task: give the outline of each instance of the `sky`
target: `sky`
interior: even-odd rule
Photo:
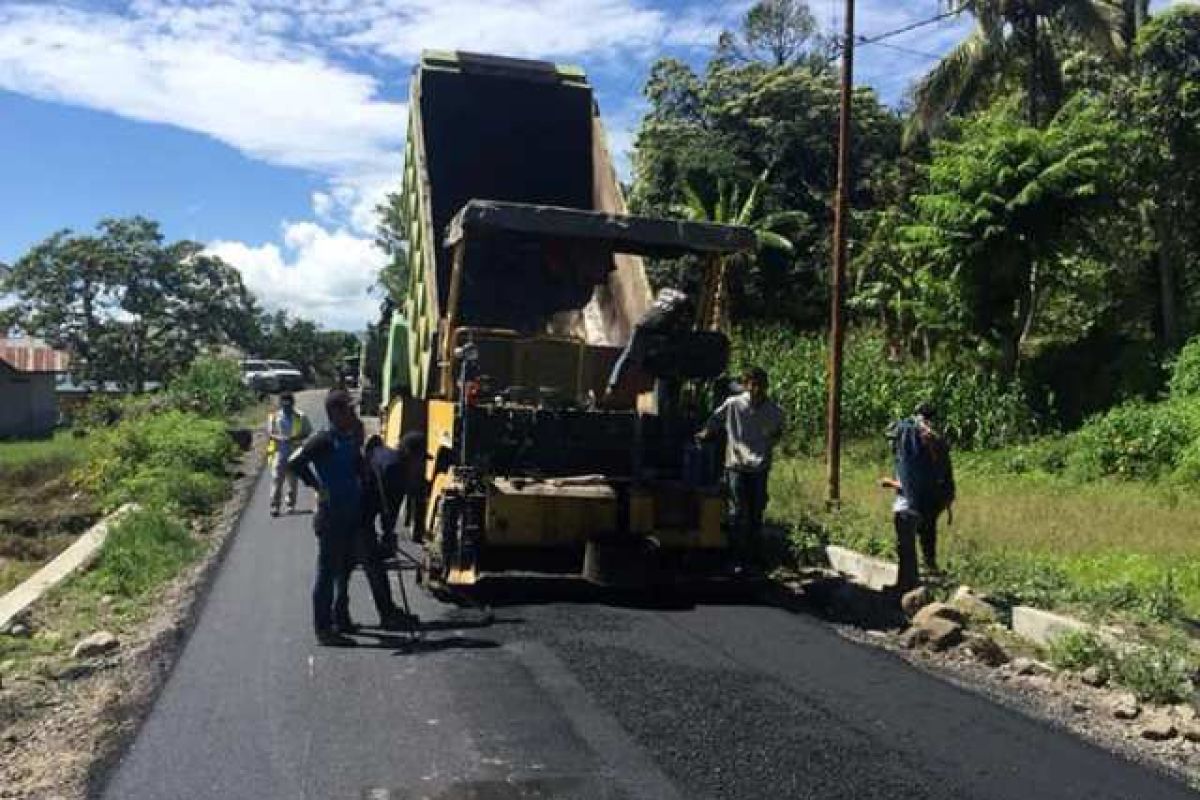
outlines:
[[[640,93],[650,64],[665,54],[702,66],[722,29],[733,28],[751,2],[701,0],[74,0],[0,1],[0,261],[9,263],[59,228],[88,231],[102,218],[140,214],[161,222],[166,237],[197,240],[238,268],[265,308],[283,308],[334,329],[359,330],[377,314],[378,298],[369,292],[384,258],[373,246],[373,207],[400,182],[410,72],[422,49],[465,50],[580,64],[589,73],[621,170],[628,170],[628,150],[645,104]],[[855,83],[873,85],[887,103],[899,103],[909,85],[966,32],[968,21],[950,19],[858,51]],[[939,0],[857,0],[857,31],[867,37],[937,15]],[[810,0],[824,30],[840,29],[840,0]]]

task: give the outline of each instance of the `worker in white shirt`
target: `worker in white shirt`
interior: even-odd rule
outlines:
[[[312,433],[311,423],[305,415],[295,407],[294,395],[290,392],[282,392],[279,397],[279,408],[268,416],[267,431],[269,439],[267,452],[270,459],[269,465],[272,472],[271,511],[272,516],[279,516],[283,483],[287,483],[287,510],[290,514],[295,511],[297,496],[297,477],[285,468],[290,457]]]

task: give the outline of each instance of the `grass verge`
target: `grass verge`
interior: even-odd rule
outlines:
[[[1107,480],[1081,484],[1045,474],[998,474],[993,464],[962,457],[958,465],[959,498],[953,526],[940,525],[940,551],[953,578],[994,593],[1003,600],[1049,607],[1078,607],[1097,615],[1121,613],[1157,623],[1200,617],[1200,537],[1196,537],[1200,498],[1176,485]],[[833,542],[881,556],[894,557],[890,492],[876,488],[877,478],[890,472],[890,460],[882,447],[858,445],[847,451],[842,478],[843,505],[837,512],[824,507],[825,469],[820,459],[782,459],[773,475],[771,515],[791,529],[794,543],[802,548]]]

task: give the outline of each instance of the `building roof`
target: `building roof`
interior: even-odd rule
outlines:
[[[42,340],[34,337],[0,337],[0,359],[13,369],[21,372],[34,373],[60,373],[68,370],[70,359],[69,354],[51,347]]]

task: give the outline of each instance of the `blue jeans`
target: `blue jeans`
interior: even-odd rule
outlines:
[[[349,603],[348,588],[354,548],[353,530],[341,530],[328,529],[317,531],[318,549],[316,571],[312,595],[314,627],[318,632],[332,629],[335,617],[342,622],[349,614]]]
[[[764,514],[768,499],[768,483],[769,471],[746,471],[729,469],[727,475],[732,503],[733,543],[736,548],[745,549],[755,547],[760,543]]]

